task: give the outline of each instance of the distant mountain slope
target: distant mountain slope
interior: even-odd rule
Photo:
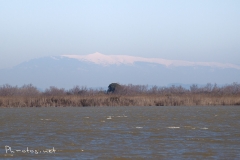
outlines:
[[[66,88],[70,88],[76,85],[91,87],[107,87],[109,83],[116,82],[126,84],[133,83],[131,84],[157,85],[161,86],[173,83],[191,84],[195,83],[202,84],[211,83],[226,84],[224,83],[240,82],[240,67],[232,64],[225,64],[210,62],[198,62],[175,61],[150,58],[145,58],[129,56],[110,56],[96,53],[84,56],[68,55],[49,57],[45,57],[28,61],[9,69],[4,69],[0,70],[0,85],[4,84],[19,85],[27,84],[31,83],[40,88],[45,88],[50,86],[54,86]]]
[[[176,60],[170,60],[158,58],[146,58],[133,56],[123,55],[106,55],[96,52],[97,53],[86,55],[63,55],[61,56],[66,57],[80,60],[81,61],[85,61],[92,62],[96,64],[103,65],[108,66],[106,65],[110,65],[117,64],[115,65],[124,64],[133,64],[137,62],[143,62],[159,64],[169,67],[172,66],[200,66],[211,67],[224,68],[228,68],[239,69],[240,71],[240,66],[228,63],[207,62],[195,62]]]

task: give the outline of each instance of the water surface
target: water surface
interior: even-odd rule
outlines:
[[[0,108],[0,158],[12,159],[240,159],[240,106],[200,107],[177,107],[95,107],[39,108]]]

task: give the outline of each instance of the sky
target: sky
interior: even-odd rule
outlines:
[[[124,55],[139,56],[148,58],[163,58],[173,60],[182,60],[198,62],[214,62],[240,64],[240,0],[113,0],[7,0],[0,0],[0,69],[12,67],[22,62],[35,58],[71,54],[85,55],[97,52],[109,55]]]

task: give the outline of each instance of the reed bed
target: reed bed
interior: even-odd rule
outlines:
[[[128,95],[106,94],[101,95],[88,95],[80,96],[82,95],[46,96],[41,95],[39,96],[0,96],[0,107],[71,107],[77,107],[100,106],[215,106],[228,105],[226,106],[233,105],[240,105],[240,95],[229,95],[225,96],[196,94],[188,94],[180,95],[176,94],[174,95]]]
[[[150,87],[146,85],[121,85],[117,83],[112,83],[108,86],[108,90],[98,89],[91,89],[91,88],[75,86],[71,89],[67,90],[51,86],[44,91],[40,91],[34,86],[30,84],[21,87],[8,85],[8,84],[0,86],[0,107],[66,107],[70,106],[75,107],[100,106],[201,106],[240,105],[240,84],[234,82],[234,83],[220,87],[215,84],[211,84],[209,83],[201,87],[193,84],[189,89],[184,88],[180,86],[160,87],[154,86]]]

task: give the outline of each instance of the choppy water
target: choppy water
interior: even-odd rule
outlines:
[[[71,107],[65,108],[0,108],[0,158],[12,159],[240,159],[240,107],[220,106],[222,107],[103,107],[75,108]]]

